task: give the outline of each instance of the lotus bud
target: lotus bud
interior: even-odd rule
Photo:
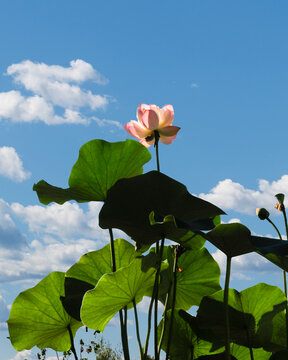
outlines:
[[[258,219],[264,220],[269,218],[270,213],[264,208],[257,208],[256,211],[256,215],[260,218]]]
[[[279,203],[280,204],[276,204],[275,208],[279,210],[280,211],[282,211],[284,206],[284,199],[285,195],[281,193],[277,194],[275,196],[277,199]]]

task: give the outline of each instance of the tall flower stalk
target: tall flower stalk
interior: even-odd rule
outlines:
[[[165,144],[171,144],[176,137],[180,128],[172,125],[174,118],[174,110],[172,105],[166,105],[161,109],[155,105],[140,104],[137,110],[137,116],[138,122],[132,120],[125,125],[124,128],[131,136],[137,138],[144,146],[148,147],[154,144],[156,155],[157,171],[160,172],[159,149],[159,141]],[[151,326],[153,304],[154,302],[154,348],[155,360],[159,360],[160,350],[158,352],[158,334],[157,330],[158,324],[158,313],[159,283],[161,264],[164,246],[165,238],[163,238],[159,247],[159,239],[156,243],[156,254],[159,258],[159,264],[156,272],[153,292],[148,313],[148,326],[144,351],[143,358],[145,360],[147,355]]]

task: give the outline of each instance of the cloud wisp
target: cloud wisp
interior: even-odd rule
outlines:
[[[7,69],[6,75],[11,76],[16,84],[25,89],[24,93],[18,90],[13,90],[6,92],[0,92],[0,119],[7,119],[13,122],[43,122],[48,125],[69,124],[78,124],[87,125],[93,120],[92,117],[83,115],[83,110],[87,109],[93,111],[106,108],[110,100],[110,96],[95,94],[90,90],[82,89],[82,83],[89,81],[99,85],[105,85],[109,81],[88,63],[80,59],[76,60],[72,60],[69,67],[65,67],[57,65],[48,65],[44,63],[36,63],[28,60],[15,64],[10,65]],[[59,115],[59,107],[61,110]]]
[[[2,146],[4,147],[0,147],[0,175],[10,179],[16,182],[22,182],[27,179],[31,176],[31,172],[24,170],[23,164],[19,156],[16,151],[14,147]]]

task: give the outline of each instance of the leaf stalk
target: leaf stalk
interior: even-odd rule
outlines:
[[[229,311],[228,305],[229,299],[229,285],[231,269],[231,257],[227,255],[226,270],[225,280],[224,297],[224,306],[225,326],[225,356],[226,360],[230,360],[231,359],[230,354],[230,332]]]

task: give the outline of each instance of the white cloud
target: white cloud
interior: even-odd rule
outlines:
[[[22,96],[20,92],[15,90],[4,93],[0,93],[0,118],[10,118],[14,122],[34,122],[41,121],[49,125],[54,125],[67,123],[89,125],[89,120],[84,117],[82,117],[78,111],[70,109],[65,109],[62,117],[55,114],[53,105],[48,102],[43,98],[37,95],[28,97]]]
[[[0,147],[0,175],[1,175],[10,179],[17,182],[21,182],[27,179],[31,176],[30,172],[24,170],[22,161],[16,151],[13,147],[3,146],[4,147]],[[1,98],[0,101],[1,103]]]
[[[197,88],[200,86],[196,83],[191,83],[190,87],[193,88]]]
[[[0,282],[15,281],[29,279],[41,279],[49,273],[53,271],[61,271],[66,272],[70,266],[79,260],[81,256],[90,251],[94,250],[103,246],[103,242],[84,239],[77,239],[65,244],[50,238],[50,243],[44,243],[38,240],[33,240],[27,249],[19,254],[17,258],[5,258],[5,253],[0,255]]]
[[[230,178],[219,182],[208,194],[202,193],[198,196],[214,204],[225,210],[233,210],[243,214],[255,215],[256,208],[263,207],[267,208],[270,211],[274,211],[276,213],[273,209],[277,201],[274,194],[287,192],[288,188],[288,175],[283,175],[279,180],[271,182],[271,183],[266,180],[260,179],[258,182],[258,189],[256,190],[248,189],[239,183],[233,182]]]
[[[91,120],[80,113],[80,108],[88,108],[92,110],[104,109],[107,105],[109,101],[109,97],[105,95],[94,94],[91,90],[84,90],[78,85],[86,81],[92,81],[100,85],[105,85],[108,81],[88,63],[79,59],[70,62],[70,67],[64,67],[57,65],[49,65],[42,63],[34,63],[28,60],[9,66],[6,74],[13,77],[14,81],[21,86],[24,86],[26,91],[32,92],[32,96],[28,96],[24,95],[19,91],[14,90],[0,93],[0,119],[9,119],[14,122],[30,122],[41,121],[49,125],[64,124],[89,124]],[[58,115],[56,111],[56,107],[62,108],[62,115]],[[113,121],[109,125],[115,125]]]
[[[15,251],[21,250],[26,247],[26,239],[24,235],[19,231],[13,220],[11,216],[11,210],[9,204],[4,201],[5,200],[0,199],[0,244],[1,254],[4,255],[5,253],[5,257],[12,257],[16,256]]]
[[[144,296],[141,302],[137,304],[137,309],[142,312],[148,314],[150,303],[152,298]],[[158,311],[160,312],[160,316],[163,312],[164,308],[163,304],[159,301],[158,302]]]
[[[248,274],[252,272],[260,274],[275,272],[279,272],[279,268],[277,267],[265,258],[258,254],[255,252],[235,257],[232,258],[231,273],[232,274],[231,279],[251,280]],[[227,258],[225,254],[221,250],[217,249],[215,253],[212,254],[213,258],[216,260],[220,267],[222,276],[225,275],[226,269],[226,264]]]
[[[23,83],[28,88],[31,90],[35,88],[35,83],[37,80],[41,82],[41,79],[50,79],[55,81],[72,82],[80,83],[85,81],[92,80],[99,84],[103,85],[107,84],[108,80],[98,72],[88,63],[80,59],[76,60],[72,60],[70,63],[70,67],[66,68],[58,65],[49,65],[42,63],[34,63],[31,61],[27,60],[20,63],[9,66],[7,70],[7,74],[12,75],[16,81]]]
[[[12,76],[16,82],[24,86],[28,90],[45,99],[54,105],[60,106],[66,108],[77,108],[87,106],[94,110],[98,108],[103,108],[107,103],[107,99],[103,96],[91,94],[93,92],[83,90],[77,85],[71,83],[80,83],[84,81],[93,80],[99,84],[106,83],[99,73],[89,64],[80,59],[70,62],[70,67],[66,68],[61,66],[49,65],[41,63],[34,63],[28,60],[21,63],[10,65],[7,70],[7,74]]]
[[[119,314],[117,313],[108,323],[107,325],[109,326],[116,327],[120,327],[120,323]],[[129,319],[127,321],[127,325],[129,326],[133,326],[134,324],[133,320]]]
[[[12,213],[27,223],[30,231],[40,235],[46,234],[56,236],[64,240],[79,237],[83,237],[95,239],[98,238],[109,240],[109,235],[107,230],[101,229],[98,225],[98,214],[103,204],[99,202],[90,202],[88,205],[88,211],[86,212],[76,203],[65,202],[62,206],[54,203],[47,206],[38,205],[28,206],[24,206],[19,203],[12,203],[11,206]]]
[[[32,352],[31,350],[24,350],[20,352],[19,352],[12,358],[9,360],[22,360],[27,359],[28,355],[29,356],[28,360],[29,359]]]
[[[9,314],[9,308],[4,298],[0,295],[0,324],[8,320]]]
[[[52,204],[46,207],[38,205],[30,206],[24,206],[19,203],[14,203],[10,205],[4,201],[0,199],[0,282],[24,280],[39,279],[46,275],[52,271],[66,271],[73,264],[78,261],[81,256],[86,253],[104,247],[109,241],[109,232],[98,227],[98,217],[102,204],[98,202],[92,202],[88,204],[87,210],[83,210],[77,203],[66,203],[63,205]],[[29,231],[25,237],[16,226],[14,220],[28,225]],[[124,237],[122,232],[115,230],[113,238]],[[26,239],[31,238],[30,242]]]

